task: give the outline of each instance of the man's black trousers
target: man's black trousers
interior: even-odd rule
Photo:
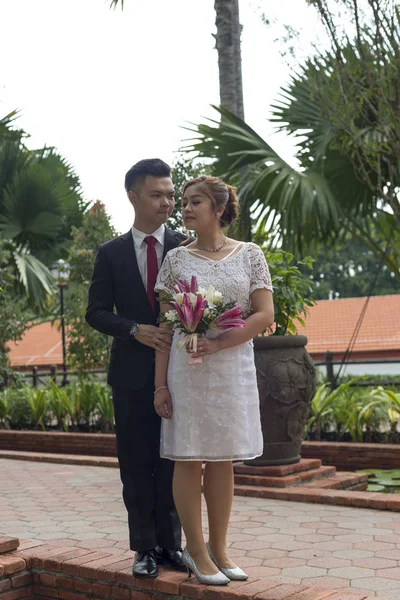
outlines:
[[[153,377],[142,390],[131,390],[119,387],[113,387],[113,398],[116,426],[117,449],[121,479],[123,486],[123,499],[128,512],[130,546],[131,550],[142,551],[153,549],[156,545],[171,550],[181,547],[181,526],[174,504],[172,490],[172,482],[174,462],[160,458],[160,430],[161,420],[153,408],[154,392]]]

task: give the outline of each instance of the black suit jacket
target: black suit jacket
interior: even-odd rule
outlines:
[[[131,229],[128,233],[101,244],[96,259],[90,288],[86,319],[89,325],[100,332],[114,337],[111,352],[108,380],[108,384],[135,390],[143,388],[153,374],[155,355],[154,350],[129,337],[129,332],[134,322],[156,325],[159,309],[158,302],[155,311],[152,310],[138,267]],[[164,257],[169,250],[176,247],[186,239],[184,235],[166,228],[165,232]]]

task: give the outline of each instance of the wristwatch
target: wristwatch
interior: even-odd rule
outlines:
[[[139,331],[140,325],[140,324],[135,322],[132,326],[129,332],[129,337],[131,337],[135,338]]]

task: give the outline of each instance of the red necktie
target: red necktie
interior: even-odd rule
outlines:
[[[154,290],[156,282],[158,271],[158,262],[157,255],[155,247],[156,242],[156,238],[152,236],[147,236],[144,240],[147,245],[147,295],[150,303],[154,311],[155,305],[155,292]]]

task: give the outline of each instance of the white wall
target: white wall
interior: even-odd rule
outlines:
[[[350,363],[341,370],[341,376],[346,375],[360,376],[365,375],[371,375],[372,378],[375,375],[400,375],[400,361],[398,362],[372,363],[374,362],[366,363]],[[326,374],[326,365],[317,366],[318,372],[325,376]],[[335,375],[340,368],[340,364],[333,364]]]

